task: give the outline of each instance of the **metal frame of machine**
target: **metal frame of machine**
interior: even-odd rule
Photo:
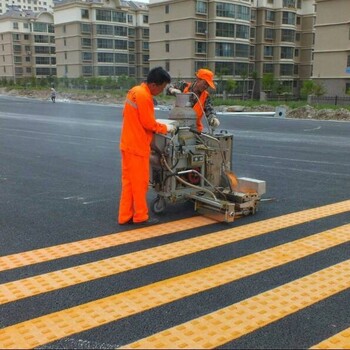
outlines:
[[[175,107],[170,111],[169,118],[157,121],[167,124],[174,124],[176,128],[176,133],[164,135],[155,134],[152,144],[152,149],[150,161],[150,183],[157,195],[151,204],[151,208],[154,213],[159,214],[165,210],[167,202],[175,203],[190,200],[194,201],[194,210],[201,214],[223,222],[232,222],[238,217],[253,214],[257,211],[258,204],[266,189],[265,181],[247,178],[237,178],[231,169],[231,164],[233,145],[233,135],[224,130],[214,134],[213,130],[209,128],[209,133],[200,133],[195,130],[196,115],[189,103],[189,94],[177,94]]]

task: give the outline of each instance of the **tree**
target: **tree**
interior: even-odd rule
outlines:
[[[315,82],[312,80],[306,80],[305,82],[304,80],[301,90],[301,95],[304,97],[306,97],[310,95],[315,95],[319,97],[320,96],[324,95],[326,91],[324,87],[320,84]]]
[[[268,92],[273,90],[274,88],[275,82],[274,75],[271,73],[265,73],[267,74],[263,74],[262,83],[262,87],[263,91]]]
[[[251,72],[251,75],[250,75],[253,81],[253,83],[251,95],[251,99],[253,100],[255,91],[256,82],[258,78],[258,74],[257,71],[255,71]]]
[[[237,87],[237,83],[236,81],[232,79],[228,79],[226,82],[225,87],[226,91],[229,93],[233,92],[236,88]]]
[[[243,88],[242,95],[242,99],[243,101],[245,96],[246,90],[246,81],[248,77],[248,72],[246,71],[242,71],[240,74],[241,77],[243,81]]]

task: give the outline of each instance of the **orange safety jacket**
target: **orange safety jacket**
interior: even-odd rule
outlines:
[[[198,101],[194,104],[193,109],[195,112],[197,116],[196,123],[197,130],[201,133],[203,129],[203,125],[201,120],[203,116],[204,112],[205,102],[209,94],[208,91],[204,90],[201,94]],[[183,92],[186,93],[190,91],[189,89],[192,84],[193,83],[188,83]]]
[[[167,125],[156,122],[154,110],[154,106],[153,97],[146,83],[141,83],[141,84],[132,88],[127,94],[123,112],[123,124],[120,142],[120,150],[131,153],[135,155],[149,157],[151,151],[150,146],[154,133],[158,133],[167,134]]]

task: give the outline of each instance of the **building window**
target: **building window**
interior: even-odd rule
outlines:
[[[19,22],[14,22],[13,25],[13,29],[18,29],[19,28],[18,23]]]
[[[81,42],[82,47],[91,47],[91,39],[89,38],[83,38],[82,37]],[[64,43],[64,46],[66,46],[66,43]]]
[[[196,21],[196,34],[207,34],[207,23],[202,21]]]
[[[90,52],[82,52],[82,61],[86,62],[87,61],[92,61],[92,53]]]
[[[13,47],[13,51],[16,53],[21,53],[21,45],[14,45]]]
[[[274,47],[270,46],[264,46],[264,57],[273,57]]]
[[[263,73],[265,74],[272,73],[273,75],[274,71],[274,65],[269,63],[264,63],[263,68]]]
[[[236,5],[236,13],[237,17],[235,18],[243,20],[250,21],[250,8],[246,6],[240,5]]]
[[[294,65],[292,64],[281,64],[280,67],[280,75],[283,76],[289,76],[293,75],[294,71]]]
[[[227,37],[234,37],[235,30],[234,24],[230,23],[217,23],[216,26],[216,36]]]
[[[264,39],[267,40],[274,40],[275,38],[275,30],[271,28],[265,28],[264,33]]]
[[[144,41],[142,44],[142,49],[146,51],[150,50],[149,49],[149,42],[148,41]]]
[[[215,51],[215,55],[218,57],[234,57],[234,44],[232,43],[216,43]]]
[[[249,39],[249,28],[251,27],[244,25],[236,25],[236,38],[247,39]]]
[[[146,24],[149,22],[149,18],[148,15],[143,15],[143,23]]]
[[[99,35],[110,35],[110,36],[114,35],[114,27],[111,25],[107,25],[97,24],[96,27],[96,33]]]
[[[114,61],[114,54],[112,53],[105,53],[99,52],[97,55],[97,61],[100,62],[109,63],[113,63]]]
[[[291,25],[295,25],[296,21],[296,14],[291,12],[284,11],[282,17],[282,23],[284,24]]]
[[[130,37],[134,37],[135,35],[135,28],[128,28],[128,36]]]
[[[165,45],[165,52],[170,52],[170,45],[171,44],[167,43]]]
[[[82,19],[89,19],[89,10],[87,9],[81,9],[81,15]]]
[[[129,58],[128,54],[122,53],[115,53],[115,62],[118,63],[128,63],[128,56]]]
[[[290,42],[294,42],[295,40],[295,31],[293,30],[286,29],[282,29],[281,34],[281,41]]]
[[[112,49],[113,49],[113,41],[112,39],[108,39],[98,38],[97,41],[97,48]]]
[[[281,59],[293,59],[294,48],[290,47],[281,47]]]
[[[283,0],[283,7],[294,8],[296,7],[296,0]]]
[[[115,49],[122,50],[127,50],[128,48],[128,44],[127,40],[115,40]]]
[[[220,3],[216,3],[216,15],[219,17],[235,18],[235,6],[234,4],[224,3],[218,2]]]
[[[165,33],[169,33],[169,24],[165,24]]]
[[[81,24],[81,33],[91,33],[91,26],[90,24],[82,23]]]
[[[165,5],[165,13],[168,14],[169,12],[169,5]]]
[[[249,45],[241,44],[235,44],[235,56],[238,57],[249,57]]]
[[[195,46],[195,53],[200,54],[206,54],[207,49],[206,42],[204,42],[196,41]]]
[[[82,66],[82,72],[84,76],[88,76],[92,75],[92,66]]]
[[[149,28],[144,28],[142,31],[142,37],[145,38],[149,38]]]
[[[98,9],[96,11],[96,20],[101,21],[108,21],[110,22],[112,20],[111,11]]]
[[[142,61],[144,64],[148,64],[149,62],[149,55],[143,55],[142,57]]]
[[[265,17],[266,21],[273,22],[275,22],[275,12],[270,10],[266,10],[265,15]]]
[[[207,2],[201,1],[197,1],[196,4],[196,13],[203,14],[207,14]]]

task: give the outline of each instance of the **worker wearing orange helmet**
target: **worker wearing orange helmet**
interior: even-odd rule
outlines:
[[[120,147],[122,158],[122,171],[121,178],[122,186],[120,200],[118,219],[119,224],[153,224],[157,222],[157,219],[149,217],[146,197],[149,183],[149,161],[151,149],[150,147],[154,132],[164,134],[175,131],[175,126],[158,123],[155,118],[154,105],[153,96],[160,94],[171,81],[170,75],[161,67],[157,67],[150,70],[146,81],[137,86],[133,87],[127,94],[123,112],[123,122],[120,143]]]
[[[208,90],[210,88],[215,89],[215,85],[213,80],[214,76],[214,73],[208,69],[201,68],[196,73],[196,80],[191,83],[183,81],[178,82],[174,85],[169,85],[167,89],[167,94],[174,95],[178,93],[185,93],[192,92],[190,99],[191,105],[195,112],[197,116],[196,123],[197,130],[202,133],[203,127],[202,118],[204,113],[208,121],[209,126],[214,129],[220,125],[220,122],[216,116],[210,97]]]

